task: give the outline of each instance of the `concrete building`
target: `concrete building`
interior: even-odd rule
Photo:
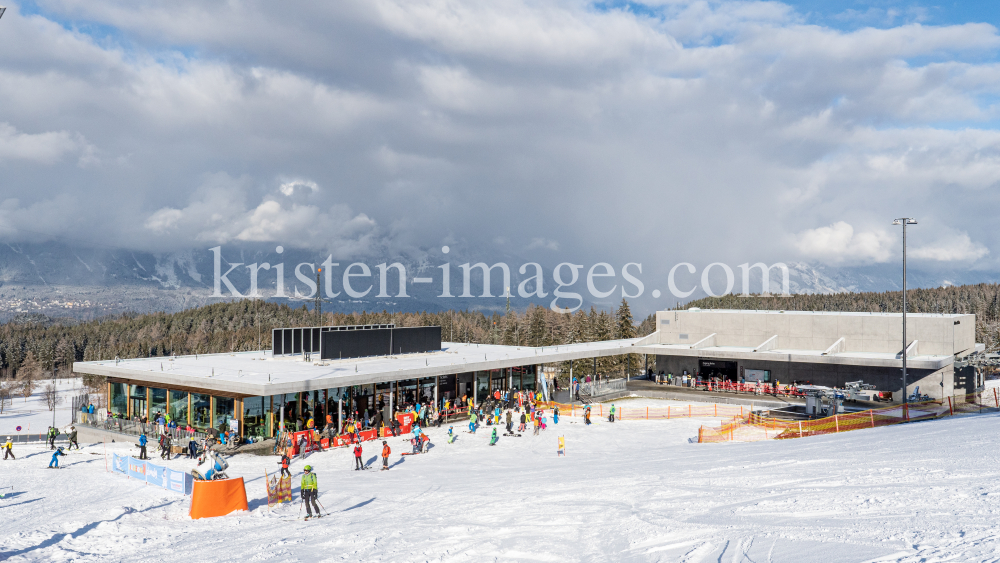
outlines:
[[[783,311],[711,310],[689,309],[681,311],[663,311],[656,313],[657,332],[636,342],[636,348],[657,355],[656,371],[677,375],[686,373],[735,381],[744,380],[789,383],[808,383],[842,388],[846,382],[862,380],[880,390],[893,392],[894,400],[902,400],[902,315],[894,313],[862,313]],[[921,393],[937,398],[954,395],[955,389],[954,361],[983,348],[975,342],[975,316],[952,314],[911,314],[907,314],[907,393],[912,394],[918,386]]]
[[[321,425],[328,413],[334,419],[416,401],[453,402],[467,396],[478,402],[497,389],[545,390],[544,364],[625,354],[645,354],[655,372],[730,380],[795,383],[843,387],[846,382],[861,380],[902,400],[902,323],[900,314],[775,311],[693,310],[657,312],[657,331],[643,338],[545,347],[505,346],[441,342],[439,332],[382,326],[275,329],[272,350],[177,357],[159,357],[75,363],[73,371],[108,377],[107,402],[111,411],[129,418],[168,413],[178,422],[201,430],[235,424],[244,435],[272,436],[281,420],[295,421],[308,413]],[[912,314],[908,315],[907,390],[939,398],[956,394],[955,361],[983,347],[975,342],[975,315]],[[958,393],[965,394],[971,381],[959,373]],[[574,374],[582,380],[594,372]]]

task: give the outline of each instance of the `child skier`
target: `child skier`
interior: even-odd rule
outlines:
[[[590,417],[591,411],[591,409],[589,405],[585,408],[584,413],[585,421],[585,425],[590,425],[591,423]]]
[[[559,416],[559,411],[558,406],[554,407],[553,416],[553,422],[554,424],[558,424]]]
[[[382,470],[389,470],[388,462],[388,458],[391,452],[391,450],[386,441],[383,441],[383,445],[382,454],[383,465]]]
[[[448,434],[447,443],[449,443],[450,444],[454,442],[457,436],[454,432],[453,426],[450,426],[448,430]]]
[[[615,406],[613,403],[610,408],[610,411],[609,422],[614,423],[615,421]]]
[[[12,439],[9,435],[4,445],[4,460],[6,460],[8,455],[13,459],[17,460],[12,451]]]
[[[363,452],[361,443],[359,441],[355,446],[353,450],[355,458],[356,463],[355,470],[360,470],[365,468],[362,461],[362,456]]]
[[[476,413],[474,412],[473,411],[470,417],[469,428],[469,432],[475,434],[476,429],[477,417]]]
[[[139,459],[142,460],[148,459],[146,451],[147,438],[144,432],[140,435],[139,442],[140,454]]]
[[[283,453],[281,458],[280,463],[282,467],[281,472],[281,478],[287,475],[290,479],[291,475],[289,470],[289,466],[291,461],[287,453]]]
[[[494,427],[492,432],[492,436],[489,445],[493,446],[497,443],[498,439],[497,429]]]
[[[64,456],[67,454],[63,453],[63,447],[59,447],[55,452],[53,452],[51,460],[48,468],[59,468],[58,459],[59,456]]]
[[[518,430],[519,433],[524,431],[526,426],[527,418],[526,413],[522,412],[520,415]]]

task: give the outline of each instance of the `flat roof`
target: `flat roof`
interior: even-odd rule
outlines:
[[[633,345],[639,339],[628,339],[542,347],[512,346],[444,342],[440,351],[336,360],[304,361],[302,354],[273,356],[271,351],[260,351],[169,357],[157,357],[73,363],[75,372],[147,382],[150,386],[189,387],[248,396],[262,396],[446,375],[630,353],[636,352]]]
[[[690,308],[681,310],[682,312],[725,313],[744,314],[748,313],[763,314],[808,315],[843,316],[858,316],[871,317],[875,316],[892,317],[902,317],[902,312],[854,312],[832,311],[811,311],[789,310],[755,310]],[[930,318],[954,318],[973,315],[972,313],[964,314],[928,313],[917,313],[907,312],[907,317]],[[664,312],[675,312],[672,310],[665,310]]]

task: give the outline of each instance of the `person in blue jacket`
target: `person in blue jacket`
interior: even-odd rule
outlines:
[[[139,440],[140,454],[139,459],[144,460],[148,459],[146,452],[147,440],[146,436],[143,432],[140,436]]]
[[[53,452],[51,460],[48,468],[58,468],[59,466],[58,461],[58,457],[67,455],[63,451],[63,447],[59,447],[56,451]]]
[[[421,448],[421,443],[422,439],[421,435],[422,431],[419,425],[414,424],[412,431],[413,437],[412,441],[413,449],[413,453],[415,454],[419,452]]]

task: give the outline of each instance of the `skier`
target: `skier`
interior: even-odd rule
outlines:
[[[614,423],[615,421],[615,406],[616,405],[612,404],[610,410],[609,422]]]
[[[412,444],[413,446],[413,454],[420,453],[422,443],[422,439],[421,435],[422,431],[419,425],[414,425],[412,432],[413,434]]]
[[[193,438],[189,437],[188,448],[188,456],[191,460],[197,457],[197,448],[198,450],[197,442]]]
[[[4,460],[6,460],[8,455],[13,459],[17,460],[12,451],[12,439],[9,435],[4,446]]]
[[[508,435],[513,433],[513,424],[512,413],[509,408],[506,413],[506,427]]]
[[[56,451],[53,452],[51,460],[48,468],[59,468],[58,459],[59,456],[63,456],[67,455],[63,451],[63,447],[59,447]]]
[[[540,417],[536,416],[533,419],[533,435],[538,435],[539,433],[541,422]]]
[[[494,427],[492,432],[492,436],[489,445],[493,446],[497,443],[498,439],[497,429]]]
[[[476,413],[472,412],[470,417],[469,428],[469,432],[475,434],[476,429],[477,417]]]
[[[356,463],[355,470],[359,470],[364,469],[364,465],[362,461],[362,457],[363,453],[362,446],[359,441],[355,446],[353,450],[354,455]]]
[[[301,498],[305,505],[307,512],[306,520],[313,516],[311,508],[315,508],[316,516],[321,518],[322,514],[317,503],[318,491],[317,476],[312,472],[312,468],[309,464],[304,467],[304,474],[301,481]]]
[[[554,406],[553,416],[553,420],[554,424],[558,424],[559,416],[559,410],[557,405],[555,408]]]
[[[389,470],[388,462],[388,458],[392,450],[388,446],[386,441],[383,441],[383,445],[382,454],[383,465],[382,470]]]
[[[590,425],[591,423],[590,417],[591,411],[591,409],[589,405],[585,408],[584,413],[585,421],[585,425]]]
[[[141,433],[139,440],[140,455],[139,459],[144,460],[148,459],[146,451],[147,439],[145,433]]]
[[[291,460],[287,454],[288,453],[283,453],[281,458],[280,463],[282,467],[281,469],[280,476],[283,477],[288,476],[290,479],[291,475],[289,467]]]
[[[522,432],[525,430],[527,418],[526,419],[526,414],[525,412],[521,412],[519,420],[519,423],[518,432]]]
[[[53,427],[49,427],[48,432],[48,439],[51,450],[56,450],[55,441],[58,435],[58,430]]]
[[[80,448],[77,440],[78,438],[78,432],[75,428],[75,426],[71,426],[71,431],[69,439],[69,445],[68,449],[71,450],[75,444],[78,451]]]
[[[165,431],[161,436],[159,443],[161,450],[161,459],[170,459],[171,441],[172,443],[171,437]]]
[[[448,436],[447,441],[449,444],[454,442],[457,436],[454,432],[453,430],[453,426],[450,426],[448,430]]]

